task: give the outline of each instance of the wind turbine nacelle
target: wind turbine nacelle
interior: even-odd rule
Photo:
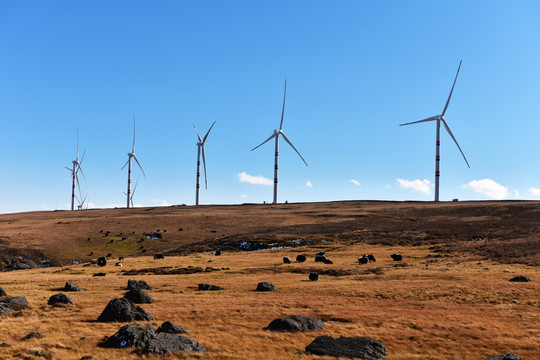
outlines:
[[[275,133],[277,135],[282,133],[282,130],[278,129],[274,131],[274,135]]]
[[[196,146],[197,145],[198,146],[202,146],[205,144],[202,142],[197,142]]]

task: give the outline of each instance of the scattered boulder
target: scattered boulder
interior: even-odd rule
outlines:
[[[365,256],[363,256],[359,258],[358,259],[359,264],[367,264],[369,263],[369,259],[368,257],[364,255]]]
[[[74,305],[73,301],[66,295],[62,293],[58,293],[58,294],[53,295],[49,298],[48,303],[48,305]]]
[[[203,291],[212,291],[223,290],[223,288],[219,286],[206,284],[202,283],[198,284],[198,290]]]
[[[279,318],[272,321],[265,329],[267,330],[287,332],[294,331],[302,332],[313,331],[318,330],[325,326],[323,321],[312,317],[308,317],[299,315],[294,315],[287,317]]]
[[[394,261],[402,261],[402,255],[396,254],[392,254],[391,257]]]
[[[154,303],[155,301],[145,292],[141,289],[137,288],[138,289],[132,289],[125,293],[124,298],[125,298],[137,304],[148,303]]]
[[[38,267],[35,262],[31,259],[29,258],[25,258],[21,256],[19,256],[14,259],[11,262],[6,268],[6,270],[10,271],[14,270],[18,270],[33,269]]]
[[[106,257],[99,257],[97,260],[97,265],[102,267],[107,265],[107,261]]]
[[[129,300],[124,298],[115,298],[110,301],[96,321],[101,322],[120,322],[141,321],[145,321],[154,320],[154,317],[149,314],[141,307],[135,304]]]
[[[318,281],[319,275],[317,272],[310,272],[309,276],[309,280],[314,281]]]
[[[149,342],[144,350],[144,353],[151,354],[160,354],[183,353],[205,353],[206,351],[202,345],[193,339],[184,336],[163,332],[159,333],[151,340]]]
[[[276,291],[277,289],[277,288],[273,283],[269,282],[259,282],[257,286],[256,291],[262,292],[269,291]]]
[[[130,324],[124,326],[120,328],[118,332],[109,337],[102,345],[104,347],[113,348],[136,347],[142,348],[146,346],[150,341],[154,337],[155,331],[154,327],[150,324],[148,324],[144,327],[138,324]]]
[[[297,255],[296,260],[298,262],[305,262],[307,259],[308,258],[304,255]]]
[[[164,259],[164,255],[160,253],[156,253],[157,254],[154,254],[153,258],[155,259],[153,260]]]
[[[306,352],[316,355],[351,358],[359,358],[369,360],[375,360],[383,357],[388,356],[388,352],[382,343],[374,339],[367,337],[343,337],[335,338],[328,336],[319,336],[311,343],[306,348]]]
[[[286,256],[284,257],[283,258],[283,263],[288,264],[292,263],[291,262],[290,258]]]
[[[25,341],[33,339],[41,339],[45,337],[45,336],[41,331],[35,330],[29,333],[22,338],[20,339],[23,341]]]
[[[489,357],[484,360],[520,360],[520,358],[518,354],[508,353],[507,354],[495,355]]]
[[[143,280],[139,280],[139,281],[131,279],[129,280],[128,281],[127,288],[128,290],[137,289],[148,290],[152,290],[152,287],[149,285]]]
[[[0,287],[0,297],[3,297],[8,296],[6,292],[3,287]]]
[[[14,313],[15,311],[11,309],[8,305],[1,303],[0,304],[0,315],[9,315]]]
[[[0,298],[0,303],[3,304],[9,308],[13,310],[19,310],[24,309],[29,307],[29,303],[25,297],[18,296],[14,297]]]
[[[188,331],[184,328],[170,321],[166,321],[157,329],[157,333],[161,333],[161,332],[173,334],[188,334]]]
[[[106,276],[106,273],[100,272],[98,273],[96,273],[91,276],[95,277],[102,277]]]
[[[61,289],[62,291],[71,292],[81,292],[85,291],[85,290],[76,285],[69,282],[66,282],[66,283],[63,289]]]
[[[511,282],[531,282],[531,279],[525,276],[516,276],[509,280]]]

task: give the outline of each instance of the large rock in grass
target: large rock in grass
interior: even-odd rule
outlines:
[[[6,304],[0,303],[0,315],[9,315],[14,313],[15,311],[13,310],[8,306]]]
[[[302,332],[313,331],[318,330],[325,326],[323,321],[315,318],[298,315],[292,315],[294,316],[280,318],[273,320],[265,329],[274,331],[293,332],[293,331]]]
[[[316,355],[351,358],[358,358],[368,360],[375,360],[383,357],[388,356],[388,352],[382,343],[374,339],[367,337],[345,337],[335,338],[328,336],[319,336],[310,344],[306,348],[306,352],[311,353]]]
[[[170,321],[166,321],[157,329],[157,333],[166,332],[164,333],[177,334],[188,334],[188,331],[184,328]]]
[[[259,282],[257,286],[256,291],[262,292],[271,291],[276,291],[277,289],[277,288],[273,283],[269,282]]]
[[[110,301],[97,320],[99,322],[122,322],[141,321],[145,321],[154,320],[154,317],[148,313],[141,307],[135,304],[129,300],[124,298],[115,298]]]
[[[29,307],[29,303],[25,297],[18,296],[14,297],[0,298],[0,302],[8,307],[13,310],[19,310],[24,309]]]
[[[141,289],[134,289],[125,293],[124,298],[125,298],[137,304],[150,303],[154,303],[155,301],[146,293]]]
[[[154,337],[155,331],[154,327],[150,324],[148,324],[144,327],[138,324],[130,324],[124,326],[120,328],[118,332],[114,334],[106,340],[103,344],[104,347],[114,348],[135,347],[144,348],[150,341]]]
[[[198,285],[198,290],[203,291],[216,291],[223,290],[223,288],[219,286],[215,285],[205,284],[206,283],[201,283],[199,284]]]
[[[151,354],[163,354],[186,353],[205,353],[206,351],[202,345],[193,339],[184,336],[163,332],[159,333],[149,342],[144,350],[144,353]]]
[[[518,276],[514,277],[509,280],[511,282],[531,282],[531,279],[525,276],[519,275],[521,276]]]
[[[494,355],[489,357],[484,360],[520,360],[520,358],[518,354],[506,353],[508,354]]]
[[[48,303],[48,305],[54,305],[58,306],[69,305],[74,305],[73,301],[66,295],[62,293],[58,293],[58,294],[53,295],[49,298]]]
[[[76,285],[69,282],[66,282],[65,286],[62,289],[62,291],[71,292],[81,292],[85,291],[85,290]]]
[[[152,290],[152,287],[149,285],[143,280],[139,280],[139,281],[131,279],[129,281],[128,279],[127,289],[130,290],[136,289],[147,290]]]

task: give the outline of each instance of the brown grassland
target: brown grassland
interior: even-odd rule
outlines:
[[[39,349],[44,357],[59,359],[79,359],[86,355],[96,359],[174,358],[215,359],[333,359],[305,354],[305,347],[319,335],[372,337],[382,342],[388,350],[388,359],[484,359],[490,355],[512,352],[527,360],[540,359],[540,202],[478,202],[436,203],[351,201],[343,202],[299,204],[180,207],[22,213],[0,215],[0,250],[4,267],[18,255],[63,266],[0,273],[0,284],[10,296],[26,296],[32,308],[0,319],[0,350],[0,359],[24,358],[35,359],[28,350]],[[208,353],[199,355],[147,356],[131,349],[104,349],[98,344],[119,329],[124,323],[99,323],[95,321],[110,299],[123,296],[128,279],[146,280],[154,289],[147,292],[156,302],[142,306],[157,319],[150,322],[157,328],[163,321],[170,320],[189,330],[189,335],[205,347]],[[305,333],[279,333],[262,329],[276,318],[296,314],[316,317],[326,321],[323,330]],[[80,293],[67,293],[76,305],[67,307],[47,306],[48,297],[59,292],[67,280],[87,290]],[[278,288],[277,292],[261,293],[254,291],[259,281],[272,281]],[[217,271],[169,275],[163,272],[188,269],[211,267]],[[201,282],[223,286],[225,290],[214,292],[197,291],[197,285]],[[108,266],[91,265],[87,260],[112,253]],[[313,258],[317,251],[325,251],[334,264],[314,263]],[[255,247],[285,247],[260,251],[239,251],[238,246],[246,244]],[[359,266],[357,257],[372,253],[378,261]],[[34,330],[42,331],[44,338],[21,341],[22,337]],[[507,281],[517,275],[527,275],[533,282],[515,283]],[[310,271],[320,272],[319,282],[311,282],[307,278]],[[306,254],[309,258],[304,264],[293,261],[297,254]],[[394,253],[403,254],[403,262],[394,262],[389,256]],[[148,239],[144,233],[161,233],[162,239]],[[155,260],[150,256],[157,252],[165,253],[165,260]],[[113,266],[118,256],[125,256],[122,267]],[[283,265],[282,256],[289,256],[294,263]],[[215,256],[212,249],[223,249],[222,256]],[[92,277],[96,272],[106,272],[106,277]],[[82,264],[70,265],[70,260],[84,260]]]

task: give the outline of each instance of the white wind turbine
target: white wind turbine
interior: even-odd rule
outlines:
[[[200,183],[200,168],[201,162],[200,163],[201,151],[202,150],[203,165],[204,169],[205,181],[205,187],[207,190],[207,177],[206,170],[205,151],[204,146],[208,136],[215,123],[215,121],[211,126],[206,134],[202,140],[201,137],[196,128],[194,124],[193,125],[198,137],[199,142],[197,144],[198,149],[197,162],[196,190],[196,201],[195,205],[199,205]]]
[[[450,129],[444,117],[450,101],[457,79],[461,65],[462,61],[460,61],[453,85],[441,115],[438,115],[421,120],[413,122],[401,124],[399,125],[402,126],[424,122],[437,121],[436,126],[436,151],[435,174],[435,201],[439,201],[439,189],[440,167],[440,126],[441,120],[448,133],[455,142],[463,157],[468,167],[471,168],[467,160],[456,139]]]
[[[138,178],[136,182],[136,183],[130,196],[129,197],[129,201],[131,205],[132,209],[134,206],[133,199],[137,186],[138,182]],[[124,192],[124,193],[127,197],[128,194]]]
[[[78,128],[77,130],[77,149],[76,160],[72,161],[72,168],[65,167],[66,169],[72,173],[72,193],[71,206],[71,210],[74,210],[76,194],[75,195],[76,189],[76,183],[79,188],[80,191],[80,186],[78,176],[78,172],[80,171],[84,179],[84,174],[82,170],[81,165],[85,155],[85,151],[80,161],[79,160],[79,145]]]
[[[296,152],[300,157],[307,167],[308,164],[284,133],[282,129],[283,128],[284,112],[285,106],[286,90],[287,80],[285,79],[284,95],[282,111],[281,119],[280,128],[275,130],[273,134],[266,140],[251,150],[252,151],[256,149],[264,144],[273,138],[275,138],[275,154],[274,177],[274,185],[273,200],[273,204],[277,204],[278,178],[278,168],[279,146],[279,136],[282,135],[284,139]]]
[[[143,169],[138,160],[135,154],[135,118],[133,114],[134,131],[133,132],[133,143],[132,152],[128,153],[128,159],[126,163],[121,169],[122,171],[128,164],[128,176],[127,193],[123,193],[127,196],[127,208],[130,208],[130,201],[132,204],[131,185],[132,160],[131,162],[132,158],[135,160],[142,172],[145,178],[146,178],[146,176]]]
[[[87,205],[86,209],[84,206],[87,199],[88,194],[85,195],[83,199],[82,196],[82,192],[80,191],[80,187],[79,190],[79,197],[77,197],[77,203],[78,201],[77,208],[79,210],[87,209],[88,207]],[[80,199],[82,198],[82,201]]]

